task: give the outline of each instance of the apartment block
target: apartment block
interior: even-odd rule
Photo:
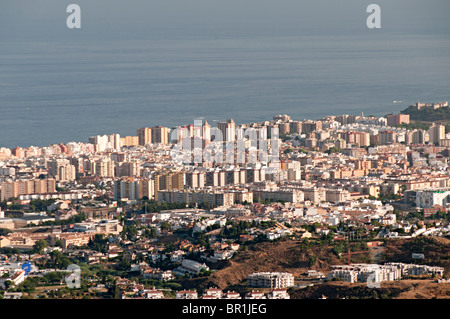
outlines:
[[[12,198],[16,198],[22,195],[40,194],[51,193],[56,193],[56,183],[55,179],[37,179],[35,180],[29,180],[9,182],[5,182],[0,185],[0,201],[6,200]]]
[[[270,288],[278,289],[279,288],[286,288],[294,286],[294,277],[291,273],[273,272],[260,272],[258,273],[253,273],[247,277],[247,284],[249,287]]]
[[[387,124],[389,126],[394,127],[400,124],[409,124],[410,122],[410,115],[408,114],[392,114],[386,116]]]
[[[125,199],[132,200],[138,200],[146,197],[149,199],[153,199],[155,195],[155,191],[154,180],[148,179],[139,179],[127,178],[129,179],[115,180],[113,190],[115,200],[121,200]]]
[[[255,202],[264,201],[266,200],[275,202],[280,201],[295,203],[303,202],[305,199],[305,195],[303,191],[299,190],[293,190],[279,190],[278,191],[272,190],[253,190],[253,199]]]

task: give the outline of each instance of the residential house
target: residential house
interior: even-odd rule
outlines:
[[[221,289],[217,288],[210,288],[204,291],[203,298],[204,300],[206,296],[207,298],[205,299],[221,299],[223,295],[223,291]]]
[[[181,290],[183,291],[178,291],[176,294],[176,299],[198,299],[198,294],[196,291],[188,290]]]
[[[268,299],[290,299],[290,295],[288,293],[286,289],[275,289],[268,293]]]

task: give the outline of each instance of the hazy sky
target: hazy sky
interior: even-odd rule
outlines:
[[[382,30],[410,33],[425,33],[430,29],[436,30],[437,25],[443,32],[450,33],[450,1],[444,0],[326,0],[125,0],[0,0],[0,37],[20,39],[48,39],[63,35],[98,39],[119,37],[142,38],[154,35],[170,35],[174,36],[193,35],[221,36],[271,34],[277,35],[285,33],[305,35],[363,32],[368,32],[365,23],[368,14],[365,8],[372,3],[380,4],[382,12]],[[82,30],[77,30],[78,34],[70,33],[66,26],[66,7],[72,3],[80,5],[82,12]]]

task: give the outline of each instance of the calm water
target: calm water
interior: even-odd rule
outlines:
[[[271,33],[256,35],[149,36],[144,38],[93,39],[76,42],[58,39],[21,40],[12,37],[0,43],[0,147],[46,146],[53,143],[76,141],[87,142],[89,135],[105,134],[135,135],[138,127],[159,125],[172,126],[193,123],[194,119],[205,118],[214,126],[215,121],[233,118],[239,123],[266,120],[277,114],[289,114],[295,120],[314,119],[333,114],[347,114],[384,115],[391,112],[398,112],[416,101],[431,102],[450,100],[450,41],[448,33],[409,34],[381,32],[352,34],[320,35],[297,34],[291,35]],[[404,102],[394,104],[394,100]]]

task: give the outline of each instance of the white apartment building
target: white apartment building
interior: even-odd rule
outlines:
[[[0,271],[2,275],[0,278],[0,288],[6,289],[5,288],[7,287],[5,285],[7,281],[10,281],[16,286],[23,282],[25,280],[26,274],[25,276],[25,271],[21,269],[15,269],[15,270],[8,272]],[[5,275],[5,274],[9,274],[10,275]]]
[[[247,277],[247,284],[249,287],[272,288],[278,289],[279,288],[286,288],[294,286],[294,277],[291,273],[273,272],[261,272],[259,273],[253,273]]]
[[[206,264],[197,262],[193,260],[185,259],[182,260],[181,266],[177,268],[174,272],[179,274],[183,276],[186,272],[190,274],[198,274],[203,269],[209,272],[209,268]]]
[[[268,293],[268,299],[290,299],[290,295],[288,293],[285,289],[274,289],[274,290]]]
[[[417,207],[424,208],[429,208],[435,205],[447,206],[445,205],[450,202],[450,188],[432,188],[428,189],[416,190],[416,195],[415,202]]]
[[[341,265],[332,266],[332,271],[329,273],[328,278],[339,278],[344,281],[352,283],[361,282],[366,282],[369,280],[376,282],[400,280],[404,275],[435,275],[442,276],[444,272],[444,268],[424,265],[420,265],[399,263],[387,263],[383,265],[373,264],[363,264]]]

